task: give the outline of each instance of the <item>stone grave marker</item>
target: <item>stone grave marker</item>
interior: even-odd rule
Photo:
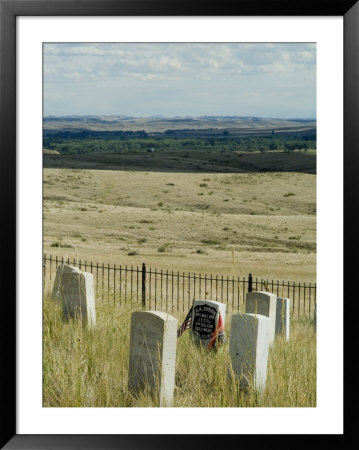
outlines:
[[[201,344],[209,348],[216,347],[217,342],[223,342],[225,337],[224,332],[226,309],[226,304],[211,300],[195,300],[193,306],[191,330],[191,334],[192,338],[196,343]]]
[[[78,271],[80,272],[71,272],[63,273],[61,278],[62,292],[62,299],[63,313],[65,319],[77,317],[81,317],[83,323],[87,323],[90,328],[94,327],[96,323],[95,298],[94,293],[93,275],[90,273]]]
[[[131,319],[130,345],[129,368],[129,389],[136,394],[147,386],[152,394],[157,396],[160,406],[171,406],[173,401],[175,378],[175,370],[177,335],[177,319],[170,315],[164,312],[154,311],[140,311],[132,313]]]
[[[290,298],[279,298],[278,296],[277,301],[276,321],[275,330],[275,335],[283,335],[288,342],[290,334]]]
[[[265,388],[269,347],[269,342],[271,319],[259,314],[254,314],[246,313],[244,314],[233,314],[231,320],[231,332],[230,337],[229,350],[233,371],[239,378],[241,387],[247,387],[251,379],[253,379],[254,385],[257,390],[261,391]]]
[[[81,273],[81,272],[78,268],[68,265],[64,264],[60,264],[57,268],[54,285],[52,291],[51,300],[57,301],[58,302],[62,302],[63,296],[62,276],[66,273]]]
[[[267,292],[261,291],[255,291],[246,293],[245,313],[258,314],[265,316],[271,319],[270,326],[270,333],[269,337],[271,346],[273,342],[275,337],[276,318],[277,306],[277,298],[275,294]]]

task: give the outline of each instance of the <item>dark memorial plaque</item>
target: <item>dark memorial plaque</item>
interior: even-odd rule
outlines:
[[[224,342],[224,329],[226,310],[226,305],[217,301],[207,300],[195,300],[193,306],[191,334],[193,340],[198,344],[204,345],[209,349],[216,347],[216,340],[219,344]]]
[[[216,320],[217,310],[211,306],[205,305],[198,305],[194,307],[193,316],[194,314],[192,333],[197,337],[202,340],[211,339],[216,326]]]

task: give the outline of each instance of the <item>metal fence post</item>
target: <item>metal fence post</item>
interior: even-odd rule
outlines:
[[[250,272],[248,279],[248,292],[252,292],[252,286],[253,280],[252,275]]]
[[[145,307],[146,288],[146,266],[144,262],[142,265],[142,306]]]

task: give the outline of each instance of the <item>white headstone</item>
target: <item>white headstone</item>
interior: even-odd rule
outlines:
[[[275,334],[279,335],[283,335],[288,342],[290,334],[290,298],[277,298],[276,324],[275,329]]]
[[[259,314],[234,314],[231,318],[231,328],[229,350],[233,371],[240,379],[240,383],[244,386],[248,386],[252,378],[255,388],[259,391],[263,390],[265,386],[266,380],[269,345],[270,324],[271,319]]]
[[[78,271],[80,272],[73,272],[63,273],[61,278],[62,290],[62,301],[64,317],[67,318],[80,317],[84,323],[88,324],[90,328],[95,326],[96,322],[95,301],[94,291],[93,276],[91,273],[84,272]]]
[[[267,292],[261,291],[256,291],[252,292],[248,292],[246,295],[245,313],[255,314],[259,314],[267,317],[271,319],[270,326],[270,346],[273,342],[275,337],[276,315],[277,309],[277,298],[275,294]]]
[[[173,401],[175,378],[175,370],[177,335],[177,319],[167,313],[156,311],[140,311],[132,313],[131,319],[130,347],[129,368],[129,387],[132,392],[138,392],[143,390],[147,385],[152,395],[158,395],[159,406],[171,406]]]
[[[224,331],[226,312],[226,305],[217,301],[207,300],[195,300],[193,304],[191,331],[192,338],[196,343],[200,343],[209,349],[216,345],[216,340],[219,339],[219,341],[224,338]]]
[[[62,298],[63,289],[62,282],[62,278],[63,274],[68,273],[81,273],[81,271],[77,268],[69,265],[63,264],[62,264],[58,266],[56,273],[55,280],[52,292],[51,299],[52,300],[59,302],[61,302],[63,297]]]

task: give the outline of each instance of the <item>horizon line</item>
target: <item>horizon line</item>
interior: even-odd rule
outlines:
[[[58,114],[50,114],[42,116],[43,118],[60,117],[112,117],[123,118],[146,119],[175,119],[198,118],[213,118],[217,117],[226,118],[253,118],[262,119],[293,120],[297,119],[302,120],[315,120],[316,122],[316,117],[300,117],[296,116],[290,117],[279,117],[248,115],[185,115],[181,115],[169,116],[158,114],[145,116],[145,115],[136,116],[132,115],[118,114]]]

